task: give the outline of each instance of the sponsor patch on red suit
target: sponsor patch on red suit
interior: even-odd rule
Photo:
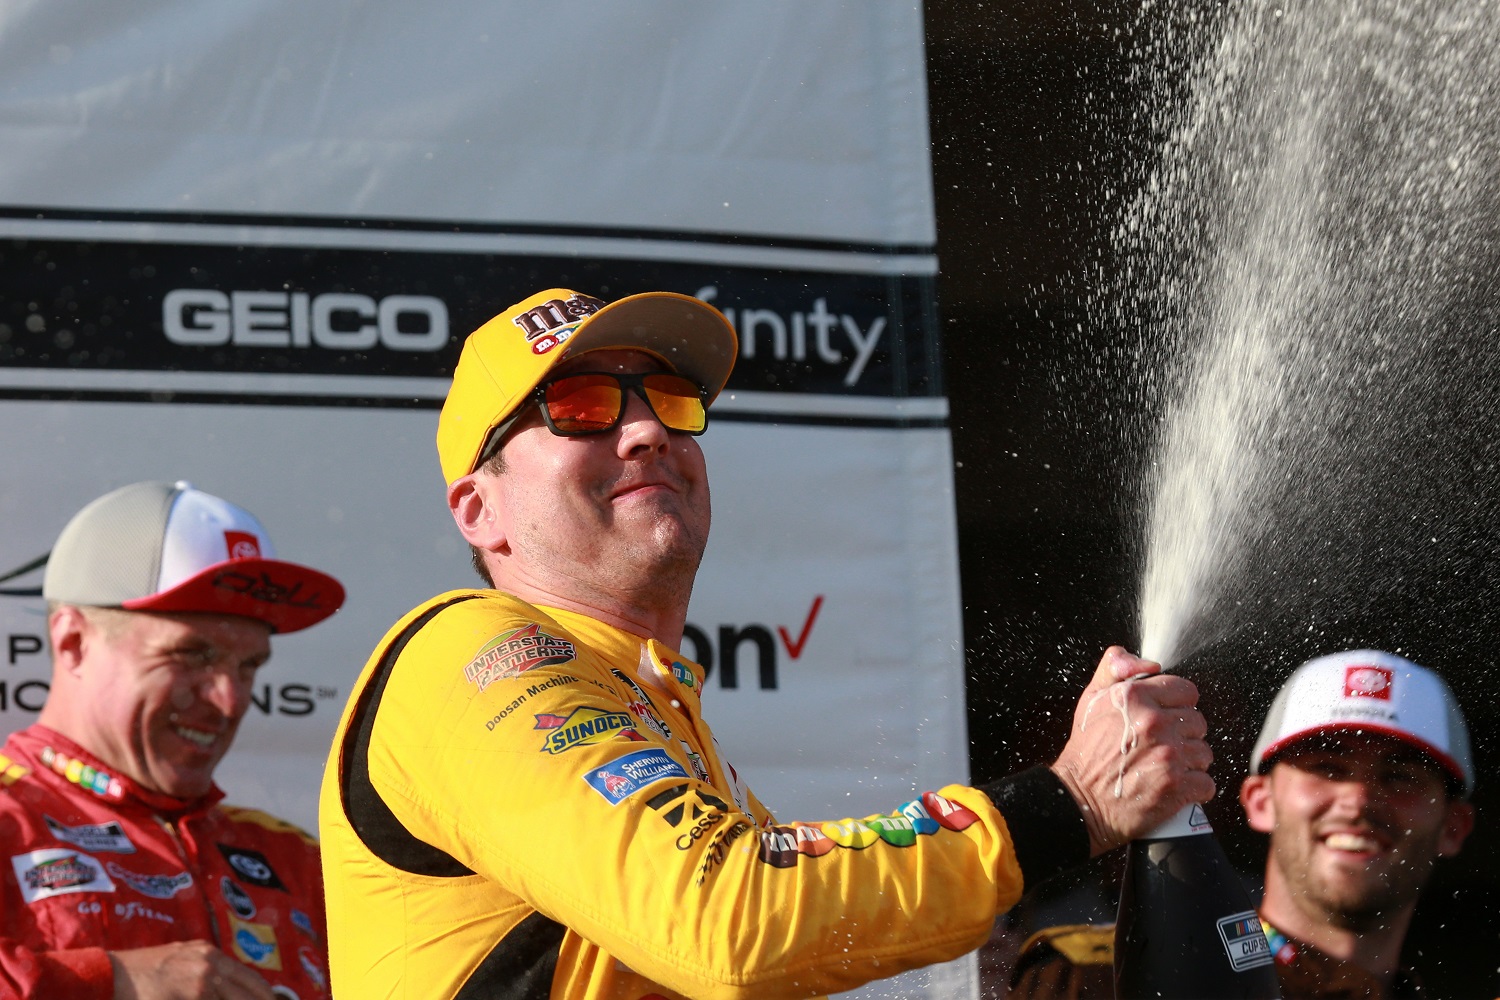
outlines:
[[[76,850],[50,848],[11,857],[13,868],[24,899],[29,904],[54,896],[80,892],[115,892],[115,886],[98,860]]]

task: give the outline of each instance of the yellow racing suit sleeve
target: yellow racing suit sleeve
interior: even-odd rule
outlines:
[[[1021,859],[1031,853],[1043,875],[1088,855],[1080,817],[1050,773],[991,791],[956,785],[896,803],[884,815],[776,824],[721,759],[694,702],[649,694],[628,675],[632,665],[518,601],[489,599],[455,604],[410,638],[392,670],[370,733],[368,769],[374,787],[401,826],[532,909],[592,943],[639,975],[685,996],[715,998],[808,996],[837,991],[962,954],[985,942],[996,914],[1016,903],[1026,885]],[[1008,795],[1036,814],[1020,844],[995,801]]]

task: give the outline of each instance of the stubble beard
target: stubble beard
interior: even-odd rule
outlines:
[[[1383,928],[1416,901],[1428,879],[1436,853],[1436,835],[1429,842],[1407,842],[1395,864],[1380,873],[1367,874],[1361,879],[1339,883],[1327,872],[1314,872],[1310,857],[1277,844],[1273,849],[1284,880],[1294,894],[1303,897],[1303,902],[1317,907],[1329,923],[1349,931],[1367,933]]]

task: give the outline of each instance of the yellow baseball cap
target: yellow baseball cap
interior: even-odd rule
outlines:
[[[648,352],[705,389],[710,405],[725,385],[737,355],[737,337],[731,324],[717,309],[691,296],[670,292],[643,292],[610,303],[576,291],[554,288],[530,296],[485,323],[466,338],[440,418],[436,441],[445,482],[450,484],[473,471],[491,430],[513,413],[560,362],[585,352],[603,349],[628,349]]]

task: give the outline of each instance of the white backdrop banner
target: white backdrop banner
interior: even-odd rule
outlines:
[[[437,413],[462,337],[504,306],[546,286],[571,287],[607,298],[655,288],[695,294],[723,309],[739,331],[744,353],[703,441],[714,486],[714,531],[692,603],[684,652],[711,669],[705,705],[725,752],[783,819],[863,816],[968,774],[952,467],[934,301],[935,257],[920,11],[908,1],[590,4],[450,0],[434,8],[383,0],[314,4],[261,0],[108,4],[49,0],[0,8],[0,501],[0,733],[31,723],[46,696],[49,672],[38,560],[76,509],[111,488],[141,479],[186,479],[247,506],[265,522],[282,556],[331,571],[348,586],[347,606],[327,624],[278,640],[237,743],[218,774],[230,797],[315,828],[317,786],[338,713],[372,645],[401,613],[435,593],[475,582],[445,507],[433,442]],[[867,996],[975,996],[973,959],[861,990]]]

